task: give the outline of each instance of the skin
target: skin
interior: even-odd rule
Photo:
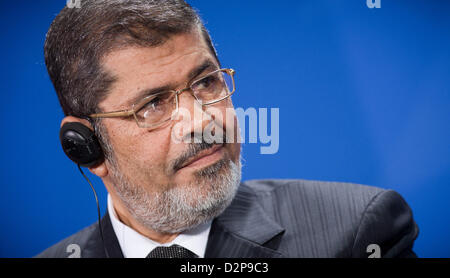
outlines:
[[[194,109],[198,113],[208,113],[208,107],[203,107],[197,104],[190,92],[183,92],[179,98],[179,105],[191,113],[191,122],[173,120],[155,129],[139,128],[133,118],[103,118],[103,123],[107,130],[109,139],[113,147],[115,156],[121,170],[133,183],[143,185],[148,192],[161,192],[169,184],[178,186],[194,179],[194,173],[200,169],[209,165],[224,157],[228,157],[236,163],[239,161],[240,143],[227,143],[220,151],[201,160],[191,166],[186,167],[174,172],[168,169],[168,164],[186,151],[187,147],[186,143],[176,143],[171,140],[171,133],[175,124],[183,125],[183,136],[199,129],[203,130],[209,121],[194,118]],[[104,68],[117,78],[108,95],[99,105],[101,110],[107,112],[131,108],[129,101],[141,90],[171,84],[175,90],[185,88],[189,80],[188,73],[208,58],[219,67],[217,62],[199,33],[195,32],[173,36],[161,46],[151,48],[131,47],[112,51],[102,59],[101,63]],[[133,218],[118,196],[113,185],[109,171],[110,166],[107,160],[99,165],[89,168],[91,172],[101,178],[113,201],[115,210],[121,221],[143,235],[157,242],[164,243],[172,241],[178,234],[162,234],[145,227]],[[212,106],[225,114],[225,109],[234,107],[229,98]],[[63,119],[61,125],[67,122],[81,122],[87,126],[91,127],[86,120],[69,116]],[[226,129],[225,119],[217,119],[213,121],[223,124],[216,127]],[[199,75],[195,79],[213,70],[209,69]],[[238,126],[234,124],[235,134],[238,134]]]

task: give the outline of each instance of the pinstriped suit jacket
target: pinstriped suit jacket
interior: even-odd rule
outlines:
[[[205,257],[245,258],[252,257],[262,258],[275,257],[368,257],[367,247],[372,244],[378,244],[382,257],[415,257],[412,247],[418,233],[418,228],[413,219],[411,210],[402,197],[394,191],[355,184],[298,180],[255,180],[242,183],[232,204],[219,216],[213,221],[207,245]],[[81,247],[81,257],[105,257],[97,225],[93,224],[42,252],[36,257],[67,257],[66,246],[75,243]],[[124,257],[107,214],[100,221],[104,231],[106,248],[111,257]]]

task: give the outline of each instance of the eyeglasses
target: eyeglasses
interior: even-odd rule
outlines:
[[[172,119],[174,110],[178,114],[179,95],[186,91],[190,91],[196,101],[203,106],[214,104],[226,99],[230,97],[235,91],[235,84],[234,77],[235,71],[232,69],[218,69],[198,79],[188,83],[186,88],[179,90],[170,90],[148,96],[139,101],[128,110],[124,110],[93,114],[88,117],[95,118],[129,117],[133,116],[138,126],[142,128],[155,128],[167,122]]]

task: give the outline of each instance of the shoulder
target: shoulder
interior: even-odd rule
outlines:
[[[356,220],[360,220],[361,213],[366,213],[370,211],[381,204],[385,204],[399,210],[405,207],[409,208],[407,204],[400,194],[393,190],[371,186],[352,183],[305,180],[271,179],[273,180],[252,180],[242,183],[248,189],[244,190],[250,192],[262,206],[266,208],[270,206],[281,208],[298,209],[316,209],[322,212],[333,211],[342,211],[347,214],[343,216],[351,217],[354,216]]]
[[[57,258],[78,257],[82,257],[82,252],[86,249],[98,228],[97,224],[95,223],[64,239],[50,247],[45,250],[39,254],[34,257],[37,258]]]
[[[412,244],[418,233],[418,229],[413,219],[411,210],[401,195],[394,191],[371,186],[350,183],[301,180],[252,180],[242,183],[245,189],[270,217],[286,229],[286,238],[292,239],[286,242],[286,251],[288,256],[323,257],[346,257],[353,256],[360,257],[366,255],[366,247],[372,243],[379,244],[382,248],[382,256],[401,256],[402,251],[412,255],[410,251]]]
[[[306,180],[251,180],[242,184],[252,193],[258,203],[277,220],[284,222],[287,220],[291,222],[300,221],[306,222],[311,221],[311,225],[315,225],[316,221],[331,225],[337,221],[346,225],[357,225],[368,205],[380,196],[390,191],[381,188],[351,183],[334,182],[330,182]]]
[[[251,189],[258,199],[286,197],[285,201],[295,201],[298,199],[307,199],[310,204],[314,201],[322,202],[332,199],[345,201],[345,203],[350,203],[353,201],[364,203],[368,202],[377,195],[388,190],[386,190],[381,188],[359,184],[339,182],[318,181],[310,180],[303,180],[299,179],[295,180],[289,179],[272,179],[270,180],[252,180],[244,182],[243,185]]]

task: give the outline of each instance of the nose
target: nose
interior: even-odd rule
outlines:
[[[189,140],[189,142],[199,143],[202,142],[203,131],[208,124],[214,119],[210,116],[207,112],[204,106],[202,106],[201,101],[196,99],[192,92],[188,90],[178,93],[178,117],[176,121],[178,137],[184,141]]]

